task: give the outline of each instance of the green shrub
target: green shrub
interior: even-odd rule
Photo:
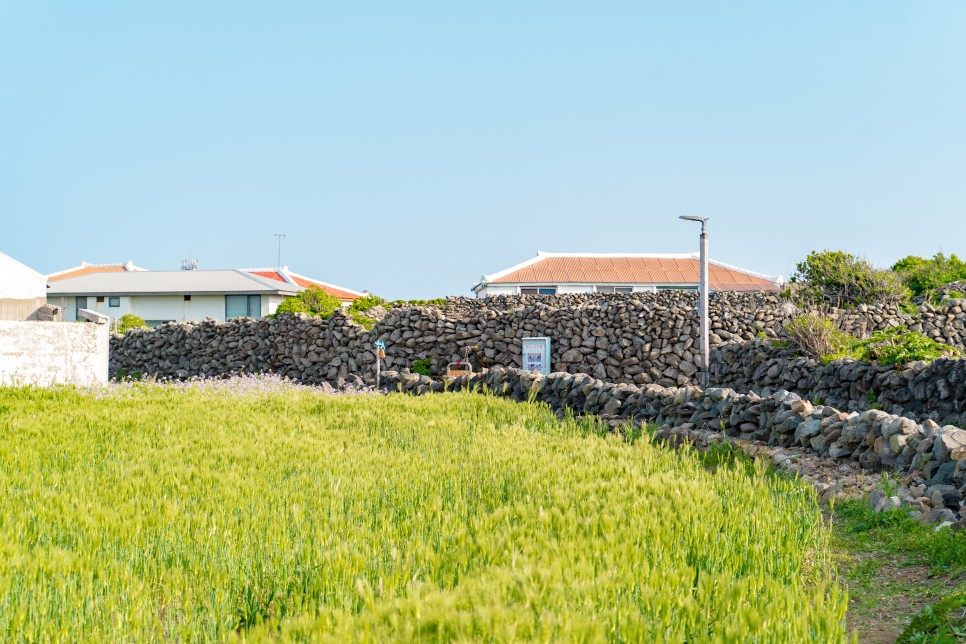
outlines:
[[[944,357],[960,357],[963,353],[955,348],[935,341],[918,332],[911,331],[904,327],[897,327],[877,332],[864,341],[840,330],[833,321],[819,314],[807,314],[792,319],[784,326],[784,334],[805,356],[821,360],[825,364],[844,358],[853,358],[864,361],[898,366],[917,361],[930,361]]]
[[[918,332],[910,331],[902,326],[874,333],[869,339],[855,342],[850,350],[860,359],[888,365],[900,365],[917,361],[930,361],[940,358],[961,356],[962,352],[955,348],[935,341]]]
[[[840,330],[832,320],[821,315],[812,313],[795,317],[784,325],[784,333],[791,343],[799,349],[805,356],[823,360],[830,356],[840,356],[847,351],[854,338]]]
[[[134,328],[149,328],[144,319],[134,314],[125,314],[119,319],[119,323],[117,329],[117,333],[124,334]]]
[[[901,644],[923,642],[956,642],[966,640],[966,593],[960,592],[943,598],[934,605],[930,605],[923,609],[921,613],[912,619],[910,623],[896,641]]]
[[[287,298],[278,306],[276,313],[303,313],[326,319],[335,311],[343,308],[340,300],[317,287],[312,286],[297,294]]]
[[[366,316],[362,313],[350,309],[349,314],[355,322],[359,324],[368,330],[370,330],[376,325],[376,320],[373,319]]]
[[[431,360],[427,358],[425,359],[420,359],[413,361],[411,369],[412,372],[420,375],[431,376]]]
[[[374,294],[368,294],[358,298],[352,302],[349,310],[363,313],[377,306],[382,306],[386,304],[386,300]]]
[[[877,269],[866,261],[846,252],[825,250],[820,252],[812,251],[804,261],[798,263],[791,278],[792,282],[801,286],[793,292],[793,298],[799,303],[805,305],[823,304],[844,308],[850,308],[863,304],[897,304],[908,299],[909,292],[892,271]]]
[[[908,256],[900,260],[891,269],[897,273],[905,286],[916,296],[925,296],[930,298],[938,290],[947,284],[966,279],[966,262],[961,261],[954,253],[947,257],[939,252],[930,259],[926,259],[916,256]]]
[[[366,315],[366,312],[378,306],[384,306],[387,302],[382,298],[372,294],[367,294],[353,301],[348,310],[348,312],[352,319],[370,331],[375,325],[376,321]]]

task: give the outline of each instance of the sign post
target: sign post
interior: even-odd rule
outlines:
[[[381,371],[381,361],[385,356],[385,341],[377,341],[373,344],[375,345],[376,369],[376,388],[378,389],[380,385]]]
[[[544,375],[549,375],[551,368],[551,360],[550,356],[551,346],[551,339],[548,337],[531,337],[522,339],[522,369],[529,371],[535,371]]]

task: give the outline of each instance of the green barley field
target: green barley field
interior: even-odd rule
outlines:
[[[388,641],[572,640],[585,641],[836,641],[844,639],[846,598],[833,578],[828,539],[814,495],[806,486],[741,465],[710,468],[694,453],[656,447],[646,437],[630,442],[572,420],[560,422],[545,408],[469,393],[428,396],[328,395],[266,378],[211,383],[114,385],[105,391],[0,389],[0,632],[4,641],[158,641],[165,640]]]

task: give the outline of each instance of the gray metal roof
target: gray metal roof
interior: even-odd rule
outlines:
[[[89,274],[48,282],[47,296],[93,295],[116,296],[189,294],[206,295],[229,294],[269,294],[292,295],[302,290],[299,286],[253,275],[240,270],[180,270],[168,271],[105,272]]]

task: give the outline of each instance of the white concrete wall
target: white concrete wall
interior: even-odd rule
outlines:
[[[136,296],[131,298],[130,312],[146,320],[200,321],[207,317],[211,317],[219,321],[225,321],[225,295],[192,295],[191,301],[185,301],[183,295],[173,295],[171,296]]]
[[[583,285],[566,284],[562,285],[558,285],[557,294],[578,293],[591,293],[595,291],[595,287],[592,285]]]
[[[120,296],[119,307],[110,307],[110,296],[105,296],[103,303],[98,303],[96,296],[88,296],[87,301],[87,308],[108,316],[113,319],[118,318],[126,314],[134,314],[145,320],[182,321],[200,321],[209,316],[221,322],[225,321],[225,295],[192,295],[190,301],[185,301],[181,294],[157,296]],[[76,320],[76,296],[67,297],[47,297],[47,303],[63,308],[63,319],[69,321]],[[284,296],[262,294],[261,299],[261,316],[275,312],[278,306],[285,298]]]
[[[480,290],[477,294],[478,298],[501,295],[516,295],[520,293],[520,285],[490,284]],[[596,285],[574,284],[562,284],[557,286],[558,290],[558,294],[579,293],[591,293],[596,292]],[[640,284],[632,286],[634,292],[653,292],[657,290],[655,285],[643,285]],[[529,286],[555,286],[552,284],[541,284],[537,285],[526,285]]]
[[[275,313],[278,307],[286,298],[286,296],[274,295],[262,295],[262,316],[263,316]]]
[[[491,296],[506,295],[513,295],[518,294],[519,291],[517,286],[513,285],[508,286],[504,285],[491,284],[482,288],[477,294],[478,298]]]
[[[71,384],[79,386],[104,385],[108,379],[109,326],[104,324],[65,322],[22,322],[0,321],[0,386],[29,385],[48,386],[56,384]]]

